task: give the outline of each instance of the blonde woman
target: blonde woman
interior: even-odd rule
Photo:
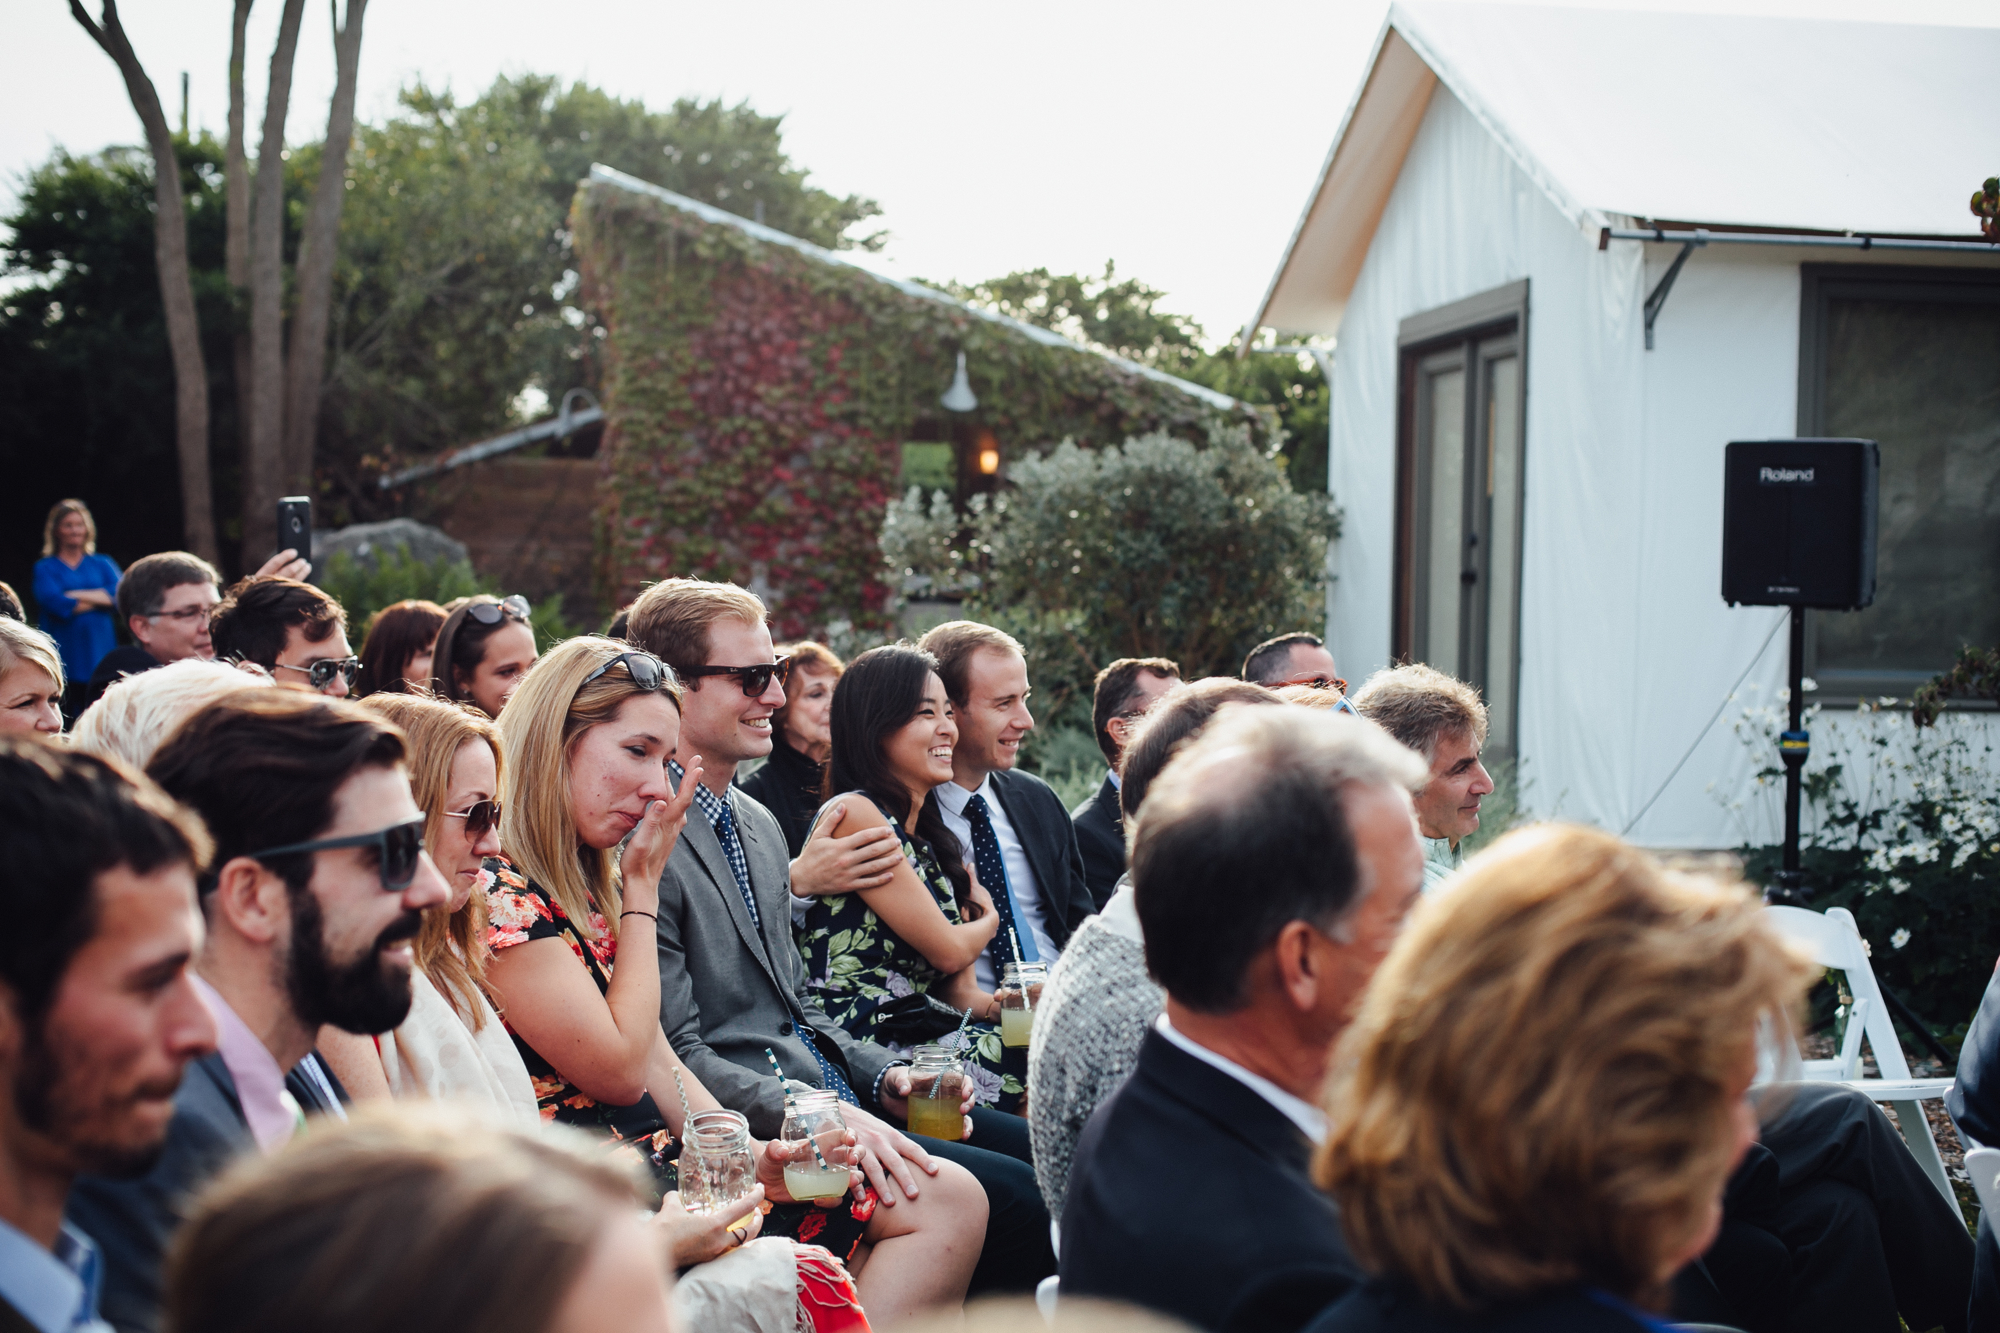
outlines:
[[[142,771],[161,747],[186,720],[213,703],[247,690],[275,688],[274,680],[263,669],[250,664],[231,664],[207,658],[191,657],[114,681],[78,721],[69,736],[72,746],[105,757],[122,759]]]
[[[64,688],[64,665],[56,644],[48,635],[11,618],[0,616],[0,736],[56,737],[62,731],[61,701]]]
[[[89,681],[99,661],[116,646],[115,596],[122,573],[113,558],[97,552],[97,529],[89,508],[80,499],[64,499],[52,506],[45,523],[42,557],[34,566],[34,594],[41,611],[40,628],[57,642],[69,680],[79,685]]]
[[[1742,885],[1668,873],[1643,852],[1599,831],[1548,825],[1508,836],[1468,867],[1450,897],[1425,902],[1388,955],[1340,1046],[1325,1101],[1330,1121],[1315,1173],[1337,1202],[1350,1248],[1375,1278],[1309,1326],[1313,1333],[1452,1330],[1567,1330],[1620,1333],[1656,1328],[1670,1278],[1709,1247],[1720,1226],[1723,1186],[1759,1131],[1749,1092],[1764,1033],[1785,1038],[1814,971],[1766,924],[1758,898]]]
[[[535,664],[502,716],[502,855],[487,860],[491,989],[533,1080],[544,1118],[583,1127],[638,1148],[663,1191],[672,1191],[683,1119],[681,1088],[695,1113],[719,1107],[700,1080],[683,1066],[662,1032],[655,927],[659,878],[700,782],[701,756],[680,754],[680,687],[664,663],[624,642],[589,635],[565,642]],[[928,1181],[921,1197],[880,1209],[855,1172],[855,1194],[828,1207],[791,1202],[782,1182],[785,1162],[811,1156],[811,1146],[752,1142],[761,1194],[776,1204],[755,1228],[824,1247],[839,1259],[867,1263],[858,1289],[872,1319],[887,1323],[918,1308],[903,1297],[944,1286],[962,1293],[977,1257],[986,1216],[983,1191],[962,1172]],[[854,1162],[852,1133],[828,1155],[839,1165]],[[667,776],[668,760],[679,760],[687,774],[677,795]],[[634,952],[629,965],[619,965],[627,940]]]
[[[320,1050],[352,1094],[473,1100],[491,1105],[525,1125],[541,1119],[528,1072],[485,992],[488,961],[485,858],[498,853],[500,738],[489,719],[471,707],[409,694],[381,692],[362,703],[400,728],[407,737],[412,794],[426,818],[425,847],[451,891],[447,903],[426,912],[415,946],[416,972],[410,1016],[397,1028],[376,1038],[357,1038],[331,1030],[322,1033]]]

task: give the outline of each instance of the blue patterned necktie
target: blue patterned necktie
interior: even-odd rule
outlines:
[[[761,916],[750,884],[746,857],[736,830],[733,814],[725,800],[717,798],[712,814],[712,825],[752,921],[761,936]],[[834,1091],[840,1101],[859,1106],[857,1097],[845,1076],[820,1051],[814,1030],[786,997],[787,1008],[793,1011],[793,1028],[818,1065],[822,1075],[822,1088]]]
[[[972,833],[974,865],[980,882],[994,902],[1000,925],[991,947],[998,972],[1009,962],[1035,962],[1038,956],[1033,930],[1023,921],[1016,925],[1019,917],[1002,855],[984,797],[975,793],[966,803],[965,812]],[[1015,943],[1018,939],[1019,955],[1015,954]]]

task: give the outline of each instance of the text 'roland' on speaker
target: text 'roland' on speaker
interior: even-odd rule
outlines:
[[[1726,446],[1722,594],[1727,604],[1778,605],[1844,610],[1867,607],[1875,597],[1879,452],[1876,441],[1856,439],[1785,439],[1731,442]]]

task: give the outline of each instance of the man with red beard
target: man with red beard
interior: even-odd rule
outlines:
[[[145,1172],[161,1152],[184,1066],[214,1048],[216,1025],[193,988],[188,965],[203,936],[193,886],[210,848],[199,822],[147,780],[134,780],[104,760],[39,744],[0,741],[0,844],[8,852],[4,896],[8,928],[0,934],[0,1257],[0,1326],[58,1333],[95,1328],[102,1261],[91,1236],[63,1221],[74,1177],[86,1171],[113,1177]]]
[[[207,935],[194,964],[194,985],[215,1015],[217,1052],[194,1063],[180,1087],[161,1160],[139,1180],[83,1177],[72,1192],[69,1219],[105,1249],[104,1315],[121,1330],[152,1330],[157,1324],[161,1257],[194,1194],[237,1153],[278,1149],[302,1122],[302,1105],[340,1115],[339,1093],[311,1051],[323,1024],[361,1035],[396,1028],[411,1005],[412,944],[424,909],[447,901],[447,887],[421,848],[424,820],[409,791],[403,735],[368,710],[290,691],[258,691],[215,704],[192,717],[154,757],[148,774],[203,818],[216,845],[213,860],[198,882]]]

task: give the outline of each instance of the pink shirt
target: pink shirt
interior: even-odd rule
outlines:
[[[285,1074],[268,1049],[209,983],[191,972],[191,980],[217,1020],[219,1053],[231,1077],[248,1125],[261,1151],[269,1154],[288,1142],[298,1126],[301,1113],[295,1098],[285,1089]]]

